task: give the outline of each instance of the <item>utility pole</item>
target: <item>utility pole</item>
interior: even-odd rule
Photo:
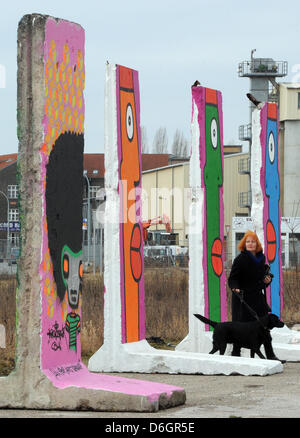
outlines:
[[[90,263],[90,183],[88,178],[86,174],[84,173],[83,175],[85,178],[87,182],[88,194],[88,207],[87,211],[88,217],[87,231],[88,249],[88,267]]]

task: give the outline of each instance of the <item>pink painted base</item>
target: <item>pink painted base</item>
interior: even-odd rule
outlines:
[[[183,391],[183,388],[161,383],[126,378],[121,376],[113,376],[89,372],[86,366],[80,362],[76,363],[78,364],[61,366],[54,368],[43,370],[45,374],[57,388],[64,389],[71,386],[80,387],[87,389],[93,389],[120,393],[130,395],[144,396],[148,398],[150,402],[156,402],[161,394],[165,394],[170,398],[175,391]]]

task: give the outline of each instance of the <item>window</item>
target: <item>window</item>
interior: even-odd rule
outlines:
[[[18,209],[10,209],[9,212],[9,221],[18,221],[19,219],[19,213]]]
[[[19,245],[19,233],[11,232],[9,238],[10,236],[10,241],[13,246],[18,247]]]
[[[8,198],[12,199],[16,199],[18,196],[18,186],[16,185],[8,185]]]
[[[90,197],[92,198],[96,198],[97,192],[99,191],[100,187],[98,186],[90,186]]]

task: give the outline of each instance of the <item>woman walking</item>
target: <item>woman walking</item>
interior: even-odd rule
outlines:
[[[241,252],[234,260],[228,280],[229,287],[235,292],[232,295],[232,321],[248,322],[256,319],[248,309],[235,294],[243,294],[243,299],[256,313],[260,317],[264,316],[271,311],[267,303],[265,293],[265,288],[271,283],[272,279],[267,270],[268,265],[265,264],[265,256],[263,253],[261,244],[255,232],[247,231],[238,246],[238,248]],[[278,360],[273,351],[271,343],[264,345],[267,358],[270,359]],[[240,348],[234,345],[232,353],[233,356],[240,356]]]

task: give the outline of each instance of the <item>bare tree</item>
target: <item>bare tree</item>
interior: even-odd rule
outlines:
[[[168,153],[168,139],[167,132],[165,127],[160,127],[156,132],[153,142],[153,152],[162,154],[164,153]]]
[[[172,147],[172,154],[176,156],[184,157],[188,157],[189,153],[188,142],[183,133],[183,132],[178,129],[175,132]]]
[[[296,235],[296,231],[298,231],[299,224],[298,219],[298,215],[300,204],[300,200],[293,202],[292,215],[289,222],[286,222],[286,224],[290,230],[291,232],[292,250],[293,258],[295,263],[295,267],[297,274],[299,269],[298,264],[298,256],[296,246],[297,237]]]
[[[141,128],[141,152],[144,153],[149,153],[149,147],[147,133],[146,127],[142,125]]]

